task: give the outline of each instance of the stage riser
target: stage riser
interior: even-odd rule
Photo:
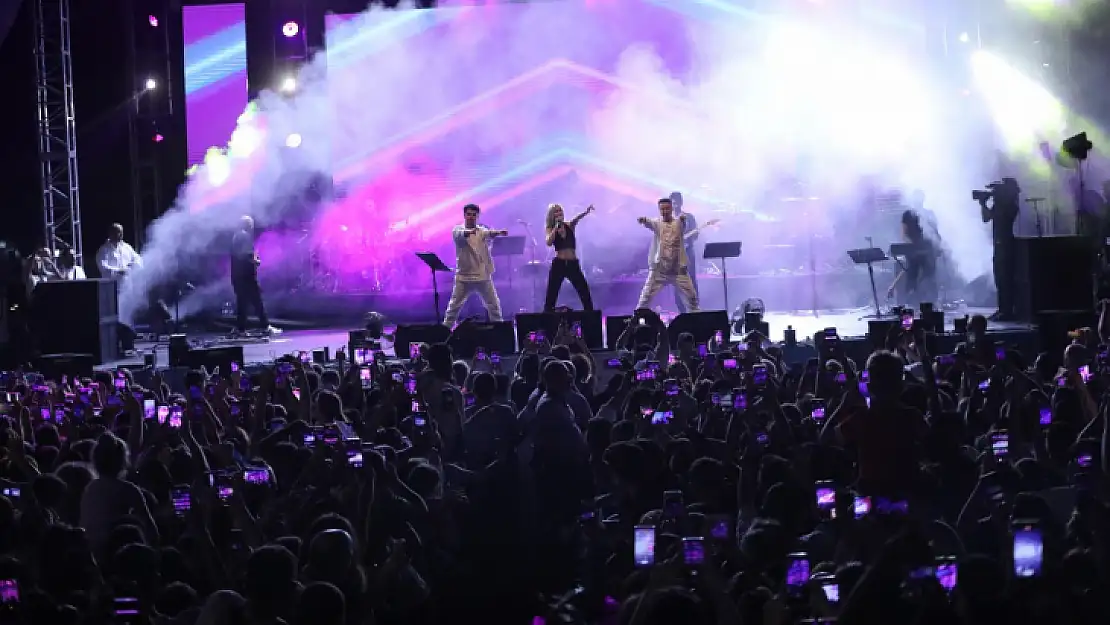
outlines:
[[[372,310],[386,314],[393,322],[426,322],[432,318],[432,294],[429,288],[426,292],[387,293],[299,293],[294,297],[280,298],[275,295],[268,295],[268,308],[273,318],[350,324],[357,323],[365,312]],[[734,309],[748,298],[760,298],[770,312],[813,309],[812,280],[809,276],[743,276],[728,279],[729,306]],[[821,274],[817,278],[817,308],[822,309],[839,309],[859,307],[870,303],[870,288],[865,274]],[[622,314],[632,311],[637,301],[644,282],[628,280],[590,285],[595,306],[611,314]],[[539,283],[533,292],[532,286],[515,282],[511,290],[506,282],[497,285],[506,318],[518,312],[537,312],[542,309],[545,284]],[[720,277],[702,277],[699,282],[702,309],[724,309],[724,294]],[[579,310],[581,304],[569,283],[565,283],[560,293],[558,303]],[[653,304],[668,310],[675,310],[673,290],[665,288]],[[463,314],[485,315],[476,297],[463,309]],[[441,315],[446,306],[451,287],[449,283],[441,286]],[[884,292],[887,281],[878,286]]]

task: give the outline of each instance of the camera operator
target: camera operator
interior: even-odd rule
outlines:
[[[994,249],[993,270],[998,302],[998,310],[990,319],[995,320],[1014,320],[1017,316],[1014,271],[1016,244],[1014,232],[1014,225],[1019,213],[1019,202],[1020,188],[1014,178],[1003,178],[1001,182],[995,182],[988,185],[988,190],[972,191],[972,198],[980,203],[982,223],[991,223]]]

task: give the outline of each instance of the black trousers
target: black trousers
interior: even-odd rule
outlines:
[[[994,247],[993,266],[994,279],[997,292],[999,314],[1014,317],[1017,313],[1016,288],[1014,279],[1015,275],[1015,243],[1011,241],[995,241]]]
[[[236,300],[236,329],[241,332],[246,331],[247,321],[247,308],[252,308],[259,318],[260,326],[266,329],[270,324],[264,306],[256,272],[253,268],[249,271],[232,271],[232,284]]]
[[[591,295],[587,281],[578,260],[566,260],[555,258],[552,262],[549,272],[544,309],[551,310],[555,308],[559,292],[564,280],[569,280],[579,297],[584,310],[591,311],[593,307]]]

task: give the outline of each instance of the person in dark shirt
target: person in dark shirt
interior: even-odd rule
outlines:
[[[992,224],[992,236],[994,247],[993,270],[998,300],[998,311],[992,316],[993,320],[1014,320],[1017,314],[1014,278],[1015,274],[1014,270],[1016,241],[1014,233],[1014,225],[1019,213],[1019,203],[1020,188],[1014,178],[1005,178],[1000,182],[990,184],[992,192],[989,196],[979,196],[982,222]],[[991,206],[987,206],[987,201],[991,201]]]
[[[592,205],[569,221],[565,220],[564,210],[560,204],[549,204],[545,220],[546,245],[553,246],[556,252],[549,271],[544,310],[549,311],[555,308],[560,288],[564,280],[569,280],[580,298],[584,310],[591,311],[593,307],[589,286],[576,254],[576,240],[575,231],[579,222],[595,210]]]
[[[245,215],[241,221],[241,229],[233,235],[231,250],[231,274],[232,284],[236,299],[236,332],[241,333],[246,332],[248,306],[258,314],[260,324],[265,334],[279,334],[280,330],[270,325],[263,302],[257,272],[259,261],[254,244],[255,235],[253,218]]]
[[[917,213],[911,210],[906,210],[901,217],[903,241],[914,247],[905,257],[905,264],[888,290],[888,298],[893,297],[897,286],[901,283],[903,288],[902,304],[916,307],[923,302],[937,302],[936,263],[937,252],[933,242],[926,236]]]

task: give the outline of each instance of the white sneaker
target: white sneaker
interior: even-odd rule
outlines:
[[[282,334],[283,330],[277,327],[270,325],[263,329],[262,332],[265,335],[269,336],[278,335]]]

